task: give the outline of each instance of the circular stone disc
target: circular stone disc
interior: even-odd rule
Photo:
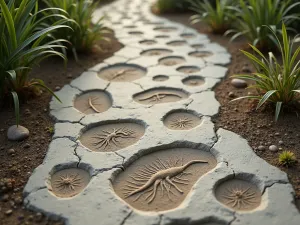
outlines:
[[[177,67],[177,71],[187,74],[189,74],[196,73],[200,71],[200,68],[195,66],[183,66],[178,68]]]
[[[144,211],[163,211],[173,209],[179,206],[183,202],[190,191],[199,178],[208,172],[216,166],[216,158],[210,153],[199,149],[183,148],[174,148],[172,149],[161,150],[143,156],[135,161],[125,169],[125,171],[117,175],[112,181],[113,188],[117,195],[130,205],[136,209]],[[167,173],[161,176],[162,180],[156,179],[148,188],[133,195],[133,191],[142,186],[155,174],[160,174],[167,168],[171,168],[172,172],[176,166],[177,167],[190,163],[194,160],[201,160],[209,163],[194,162],[196,163],[190,165],[185,169],[181,169],[183,173],[177,172],[179,179],[175,178],[175,176],[169,178],[176,185],[177,189],[168,182],[166,178]],[[157,189],[154,191],[155,182],[156,180]],[[179,192],[180,189],[182,193]]]
[[[205,79],[203,77],[197,76],[190,76],[188,77],[183,79],[182,82],[184,85],[191,86],[200,86],[204,84],[205,83]]]
[[[93,151],[100,152],[113,152],[129,146],[137,142],[143,136],[145,132],[145,128],[141,125],[136,123],[131,123],[118,123],[101,125],[90,129],[83,133],[79,140],[84,146]]]
[[[191,113],[187,112],[173,112],[166,116],[163,122],[165,126],[172,130],[188,130],[192,129],[196,127],[201,123],[201,119],[197,116]]]
[[[156,31],[164,32],[168,33],[166,32],[171,32],[177,30],[175,27],[157,27],[153,29]]]
[[[141,104],[148,105],[152,105],[164,103],[180,101],[181,100],[188,98],[189,94],[179,89],[171,88],[165,88],[161,87],[163,88],[155,88],[144,91],[137,94],[133,96],[133,99],[137,102]]]
[[[146,75],[147,70],[137,65],[131,64],[117,64],[104,68],[99,71],[98,76],[103,79],[106,80],[114,82],[130,82],[138,79]]]
[[[112,100],[110,96],[104,91],[90,91],[82,94],[77,97],[74,102],[74,107],[81,112],[85,114],[101,113],[108,110],[112,105]]]
[[[76,168],[71,168],[67,169],[64,169],[57,172],[52,175],[50,180],[51,184],[51,191],[57,196],[63,198],[67,198],[72,197],[80,193],[88,184],[90,180],[90,174],[86,171],[82,169]]]
[[[179,40],[177,41],[172,41],[167,43],[167,45],[172,46],[181,46],[186,45],[187,42],[183,40]]]
[[[152,45],[158,43],[154,40],[142,40],[144,41],[140,41],[140,44],[148,45]]]
[[[189,33],[184,33],[180,35],[182,38],[188,39],[195,38],[195,34]]]
[[[165,57],[159,60],[159,64],[162,65],[168,66],[172,66],[184,63],[185,62],[186,62],[184,58],[179,56],[168,56],[170,57]]]
[[[169,79],[169,77],[165,75],[158,75],[153,77],[153,81],[161,82],[165,81]]]
[[[190,56],[198,58],[203,58],[213,55],[213,53],[206,51],[196,51],[189,53]]]
[[[141,54],[141,55],[146,56],[160,56],[167,55],[173,52],[172,50],[164,49],[148,49],[150,50],[143,51]]]
[[[242,211],[247,211],[252,210],[256,208],[260,205],[261,201],[261,193],[260,191],[255,184],[239,179],[232,179],[224,182],[217,186],[215,190],[215,195],[218,201],[219,201],[225,205],[235,210]]]

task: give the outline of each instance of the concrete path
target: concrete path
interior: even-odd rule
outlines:
[[[119,0],[96,11],[94,17],[94,22],[104,14],[108,16],[108,26],[113,28],[119,41],[124,44],[124,48],[111,57],[87,71],[57,92],[63,103],[53,100],[50,105],[51,115],[55,120],[55,133],[44,161],[32,174],[24,190],[26,207],[43,212],[53,217],[64,218],[68,225],[170,225],[188,224],[233,225],[261,224],[268,225],[300,225],[300,215],[294,204],[293,198],[294,192],[285,173],[268,164],[254,153],[246,141],[236,134],[223,129],[216,130],[211,120],[212,116],[217,116],[220,105],[216,100],[212,89],[227,73],[226,65],[230,63],[230,56],[225,48],[215,43],[211,43],[207,37],[188,27],[152,15],[150,11],[151,0]],[[216,160],[216,166],[211,170],[199,178],[181,204],[172,210],[151,212],[139,210],[132,207],[114,192],[111,182],[135,161],[150,153],[178,147],[198,149],[212,154]],[[130,122],[143,126],[144,132],[139,140],[115,151],[94,151],[81,143],[81,136],[91,128],[106,124]],[[52,190],[51,176],[65,168],[80,168],[87,171],[91,177],[88,183],[78,195],[67,198],[58,197]],[[231,179],[245,181],[256,187],[261,198],[254,210],[241,210],[244,204],[251,204],[251,192],[244,202],[231,202],[228,198],[225,202],[217,198],[218,186]],[[74,99],[84,93],[96,90],[103,90],[112,101],[107,110],[100,113],[85,114],[74,108]],[[186,113],[202,120],[190,129],[171,129],[164,124],[165,118],[173,112]],[[129,71],[114,72],[111,78],[109,71],[115,65],[121,67],[128,64],[134,65]],[[119,82],[123,79],[131,82]],[[133,69],[134,76],[129,72]]]

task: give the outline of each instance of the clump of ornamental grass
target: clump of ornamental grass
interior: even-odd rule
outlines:
[[[50,34],[59,29],[70,28],[63,24],[65,20],[52,11],[56,9],[46,9],[39,11],[38,8],[38,0],[23,0],[19,6],[15,7],[14,0],[9,0],[7,4],[4,0],[0,0],[0,36],[1,40],[0,45],[0,97],[1,101],[7,99],[10,94],[13,98],[16,118],[16,123],[19,124],[19,97],[25,98],[28,93],[32,91],[36,93],[41,88],[46,90],[58,99],[54,93],[46,86],[42,80],[38,79],[28,79],[29,74],[33,66],[37,65],[42,60],[51,56],[58,56],[62,58],[66,61],[66,57],[55,49],[60,48],[65,48],[60,44],[66,40],[53,40]],[[60,17],[60,19],[54,24],[48,24],[44,28],[45,18],[41,16],[43,11],[47,11],[53,13],[48,17]]]
[[[252,74],[246,74],[234,75],[234,77],[250,80],[255,82],[255,84],[248,88],[253,88],[257,90],[258,95],[254,96],[244,96],[233,100],[233,101],[246,98],[251,99],[257,99],[258,101],[257,109],[266,103],[272,103],[275,107],[275,121],[277,121],[282,110],[283,106],[287,106],[296,103],[300,100],[300,60],[299,62],[298,57],[300,50],[298,46],[294,52],[294,44],[297,38],[291,39],[288,37],[286,28],[284,24],[282,24],[282,41],[280,41],[278,37],[271,27],[267,27],[269,28],[276,42],[281,54],[282,63],[278,62],[278,61],[271,51],[266,58],[263,53],[254,46],[250,44],[251,48],[254,50],[255,54],[242,50],[245,56],[249,58],[249,59],[255,67],[257,72]]]
[[[295,156],[293,152],[289,151],[283,151],[283,152],[279,154],[279,164],[284,166],[289,167],[294,166],[297,161]]]
[[[299,12],[294,12],[291,10],[300,5],[300,2],[294,3],[290,0],[239,0],[236,5],[229,6],[228,9],[233,10],[229,13],[235,14],[235,19],[233,25],[235,29],[228,30],[224,35],[233,34],[231,41],[241,36],[245,37],[251,44],[261,49],[274,49],[277,45],[277,41],[274,37],[272,33],[279,35],[281,34],[281,24],[284,23],[288,30],[296,32],[291,26],[295,21],[299,22],[300,16]],[[271,28],[271,30],[267,28],[267,26]]]
[[[190,20],[192,24],[194,24],[202,21],[208,25],[211,29],[213,33],[223,34],[226,31],[230,28],[233,21],[234,17],[231,10],[228,7],[232,5],[237,1],[235,0],[216,0],[214,5],[213,1],[205,0],[187,0],[191,5],[190,9],[196,13],[196,14],[191,17]]]

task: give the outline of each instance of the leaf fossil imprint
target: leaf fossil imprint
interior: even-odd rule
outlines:
[[[169,93],[156,93],[158,94],[154,94],[148,97],[138,99],[140,100],[138,101],[145,101],[149,100],[149,102],[158,102],[165,98],[169,96],[170,97],[176,97],[181,98],[183,97],[177,94]]]
[[[168,198],[172,201],[171,194],[176,195],[172,189],[172,187],[181,194],[184,193],[176,184],[188,185],[188,179],[182,177],[183,175],[187,175],[192,174],[184,172],[190,165],[198,163],[208,163],[207,161],[199,160],[192,160],[183,165],[183,159],[181,159],[181,164],[178,166],[180,159],[174,160],[170,159],[163,162],[158,158],[152,164],[146,165],[132,176],[130,176],[132,180],[131,181],[127,180],[127,185],[123,188],[125,197],[126,198],[130,197],[136,194],[139,194],[133,201],[137,201],[143,194],[151,192],[145,198],[148,202],[149,205],[154,199],[158,190],[158,186],[160,185],[161,195],[164,196],[164,190],[167,194]]]

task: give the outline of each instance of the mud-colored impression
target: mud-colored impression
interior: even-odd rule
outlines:
[[[132,29],[137,27],[134,25],[127,25],[125,26],[124,27],[124,28],[128,29]]]
[[[198,58],[203,58],[208,57],[212,55],[213,55],[213,53],[206,51],[196,51],[189,53],[190,56]]]
[[[179,40],[177,41],[172,41],[167,43],[167,45],[172,46],[183,46],[187,44],[187,42],[183,40]]]
[[[180,35],[181,37],[187,39],[191,39],[196,37],[196,35],[192,33],[184,33]]]
[[[101,113],[108,110],[112,105],[112,100],[108,93],[104,91],[95,91],[97,90],[93,91],[86,92],[80,95],[75,99],[74,103],[74,107],[81,112],[85,114],[88,114]]]
[[[80,136],[80,141],[84,146],[93,151],[100,152],[113,152],[132,145],[138,141],[143,136],[145,132],[145,128],[141,125],[136,123],[130,122],[125,122],[121,123],[117,123],[101,125],[90,129],[83,133],[81,137]]]
[[[165,49],[148,49],[150,50],[143,51],[141,54],[141,55],[146,56],[162,56],[170,54],[174,51],[166,49]]]
[[[222,183],[216,187],[215,191],[215,195],[218,201],[231,208],[234,210],[241,211],[247,211],[252,210],[256,208],[260,205],[261,201],[261,193],[257,186],[254,184],[244,180],[238,179],[231,179]]]
[[[204,45],[202,44],[195,44],[191,45],[191,46],[196,49],[200,49],[204,47]]]
[[[186,62],[184,58],[179,56],[170,56],[162,58],[159,60],[159,64],[161,65],[170,66],[178,65]]]
[[[137,94],[133,96],[133,99],[137,102],[141,104],[148,105],[152,105],[164,103],[180,101],[189,97],[189,94],[180,89],[174,88],[167,88],[163,87],[161,88],[155,88],[144,91]]]
[[[169,77],[165,75],[158,75],[153,77],[153,81],[159,82],[163,82],[169,79]]]
[[[178,29],[174,27],[166,27],[168,26],[164,27],[163,26],[161,27],[157,27],[153,29],[156,31],[168,33],[169,32],[175,31]]]
[[[177,71],[187,74],[191,74],[196,73],[200,71],[200,68],[196,66],[183,66],[178,68],[177,67]]]
[[[52,175],[50,180],[51,184],[51,190],[53,193],[55,195],[62,198],[67,198],[72,197],[80,193],[88,184],[91,178],[89,173],[86,171],[82,169],[76,168],[67,168],[69,169],[64,169],[57,172]]]
[[[174,148],[154,152],[144,156],[134,162],[127,168],[113,179],[112,184],[115,192],[130,205],[138,210],[147,211],[163,211],[172,209],[178,207],[184,200],[198,179],[216,166],[216,161],[213,155],[208,152],[197,149],[185,148]]]
[[[152,45],[158,43],[154,40],[142,40],[144,41],[140,41],[139,43],[145,45]]]
[[[196,127],[201,123],[201,119],[197,116],[189,112],[181,111],[176,111],[169,114],[165,117],[163,121],[164,125],[170,129],[175,130],[188,130],[192,129]]]
[[[144,68],[138,65],[132,64],[116,64],[102,69],[98,74],[99,77],[105,80],[106,80],[114,82],[130,82],[138,79],[146,75],[147,70]]]
[[[155,38],[160,39],[166,39],[170,37],[171,36],[165,35],[159,35],[155,36]]]
[[[190,76],[188,77],[183,79],[182,82],[184,85],[191,86],[203,86],[201,85],[205,84],[205,79],[203,77],[197,76]]]
[[[135,31],[131,31],[127,33],[134,36],[139,36],[143,35],[143,32]]]

